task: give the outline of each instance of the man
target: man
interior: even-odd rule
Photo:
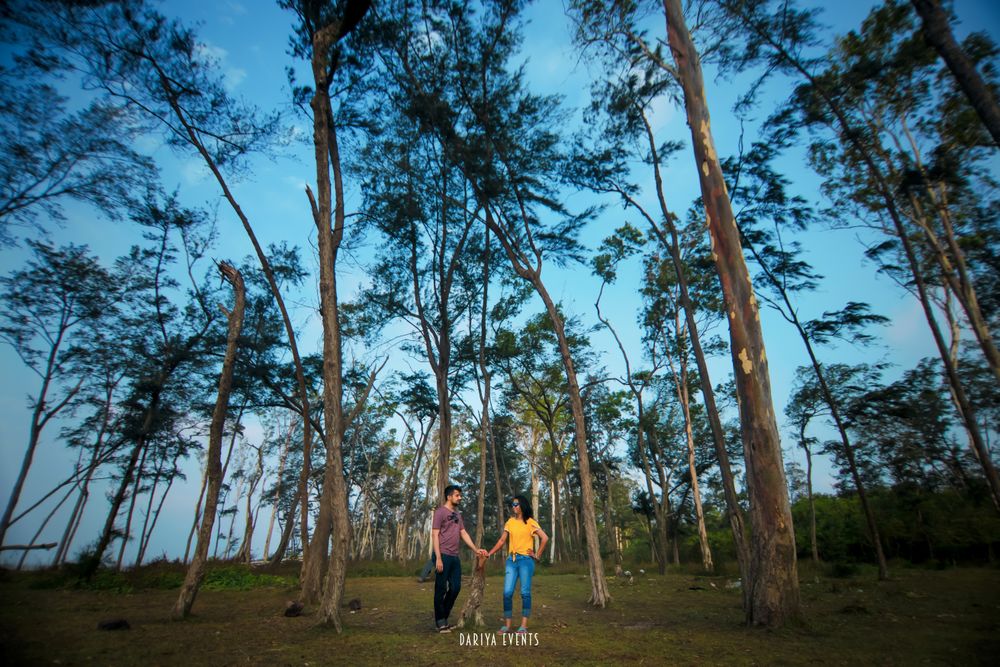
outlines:
[[[470,549],[481,555],[485,555],[486,551],[476,546],[465,529],[461,513],[457,509],[462,499],[462,489],[455,485],[448,485],[444,492],[445,499],[444,504],[435,510],[432,522],[432,541],[435,558],[435,566],[436,572],[434,602],[435,623],[439,633],[449,633],[452,628],[447,621],[461,588],[461,563],[458,555],[460,538]]]

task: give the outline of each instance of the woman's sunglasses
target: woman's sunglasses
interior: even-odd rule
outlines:
[[[519,507],[519,502],[515,501],[511,503],[512,508],[513,507]]]

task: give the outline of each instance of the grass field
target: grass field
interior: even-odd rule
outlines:
[[[168,620],[181,569],[162,564],[127,577],[108,577],[90,589],[79,589],[50,573],[0,573],[0,658],[4,665],[272,665],[390,664],[394,665],[477,664],[489,665],[692,664],[762,665],[801,664],[967,665],[1000,663],[1000,570],[982,568],[935,570],[896,568],[891,581],[879,583],[866,568],[845,578],[813,573],[804,563],[802,575],[803,622],[778,631],[744,628],[738,588],[727,588],[728,577],[704,577],[682,572],[636,576],[632,585],[612,579],[613,603],[601,611],[586,605],[590,582],[583,574],[558,574],[541,567],[534,581],[532,635],[524,645],[507,645],[493,634],[500,624],[502,579],[492,562],[483,607],[488,626],[439,635],[431,630],[433,583],[418,584],[413,576],[349,577],[344,599],[361,598],[363,609],[357,614],[345,613],[345,630],[341,635],[316,625],[315,609],[296,619],[282,616],[286,601],[296,596],[295,579],[287,574],[258,575],[232,565],[217,570],[197,599],[192,619],[179,623]],[[131,630],[98,631],[100,620],[125,617]]]

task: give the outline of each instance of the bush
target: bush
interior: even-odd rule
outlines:
[[[289,578],[270,574],[255,574],[244,565],[228,565],[208,569],[201,587],[204,590],[247,590],[265,587],[287,587],[295,585],[295,581]]]

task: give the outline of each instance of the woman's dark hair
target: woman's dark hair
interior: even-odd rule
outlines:
[[[512,499],[519,502],[522,514],[522,519],[526,524],[528,520],[533,518],[533,510],[531,504],[525,496],[521,495],[517,495]]]

